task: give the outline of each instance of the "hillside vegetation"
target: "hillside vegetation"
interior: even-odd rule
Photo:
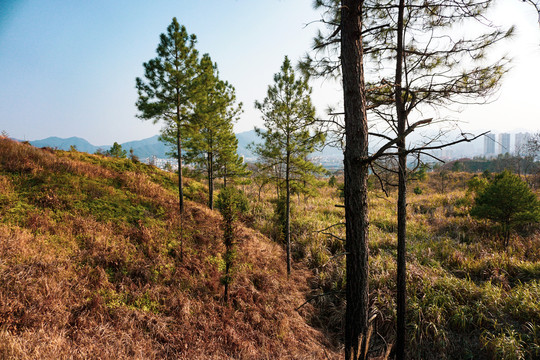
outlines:
[[[222,269],[224,248],[220,231],[221,216],[195,201],[187,201],[184,223],[181,232],[178,205],[176,176],[153,167],[125,159],[115,159],[82,153],[40,149],[0,137],[0,359],[165,359],[216,359],[337,358],[338,354],[319,331],[306,324],[305,320],[314,317],[312,306],[295,309],[305,301],[310,271],[299,268],[287,279],[282,248],[259,233],[240,224],[237,229],[238,257],[235,263],[228,304],[223,303]],[[184,185],[187,198],[205,203],[206,190],[200,183],[187,179]]]
[[[408,359],[540,359],[540,229],[536,226],[522,226],[513,233],[508,247],[504,246],[495,223],[475,220],[468,214],[473,202],[474,194],[469,192],[467,183],[475,175],[467,173],[432,173],[424,181],[411,181],[408,197],[409,203],[407,257],[407,321]],[[342,321],[345,310],[345,291],[344,209],[336,206],[343,203],[340,189],[321,181],[317,187],[318,196],[294,196],[292,223],[293,257],[297,263],[306,264],[317,275],[311,282],[312,290],[308,298],[319,312],[310,321],[316,326],[324,328],[329,336],[338,342],[342,329]],[[378,187],[378,182],[374,177],[370,183],[370,316],[373,330],[371,349],[373,357],[383,353],[387,345],[395,342],[396,294],[396,193],[391,188],[388,197]],[[275,225],[275,188],[266,186],[258,202],[258,187],[247,188],[254,202],[255,226],[270,237],[279,238],[279,231]]]
[[[0,359],[126,358],[145,359],[334,359],[341,358],[345,279],[343,210],[340,186],[321,179],[312,193],[292,196],[291,239],[293,266],[291,278],[287,278],[281,224],[283,212],[274,186],[254,183],[241,185],[251,202],[251,213],[245,220],[250,225],[237,224],[237,243],[228,303],[223,300],[224,253],[220,214],[207,208],[208,189],[194,178],[185,180],[186,210],[182,231],[178,210],[176,175],[141,163],[76,152],[42,149],[0,138]],[[407,261],[408,359],[540,359],[540,230],[536,224],[517,227],[506,247],[492,222],[472,219],[469,214],[474,198],[467,185],[473,174],[440,172],[410,183]],[[370,185],[370,284],[371,358],[382,354],[395,341],[396,217],[395,192],[385,195],[374,180]]]

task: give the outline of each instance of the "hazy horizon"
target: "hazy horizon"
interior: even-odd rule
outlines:
[[[311,8],[311,2],[299,0],[278,1],[274,0],[254,2],[247,0],[228,1],[214,0],[202,2],[182,1],[160,1],[158,5],[151,3],[114,2],[66,3],[58,0],[45,2],[27,0],[23,1],[5,1],[0,4],[0,83],[0,129],[19,139],[42,139],[52,136],[66,138],[74,136],[81,137],[94,144],[109,144],[147,138],[159,133],[160,126],[137,119],[135,78],[143,74],[143,63],[154,57],[159,38],[174,17],[198,38],[197,48],[201,54],[208,53],[217,64],[222,78],[230,82],[236,89],[238,100],[243,102],[245,111],[234,128],[237,133],[251,130],[255,126],[262,126],[260,115],[253,107],[254,100],[263,100],[274,73],[278,72],[285,54],[295,62],[310,48],[317,26],[307,24],[319,19],[319,14]],[[524,3],[501,3],[492,13],[493,22],[506,26],[516,23],[518,33],[501,49],[514,58],[513,67],[504,79],[502,87],[490,105],[463,106],[460,112],[441,110],[439,116],[461,121],[460,126],[467,131],[488,129],[497,132],[523,131],[534,132],[540,130],[540,117],[536,84],[540,83],[540,32],[538,17],[533,8]],[[320,117],[328,105],[339,105],[341,98],[338,82],[317,80],[313,84],[313,101]]]

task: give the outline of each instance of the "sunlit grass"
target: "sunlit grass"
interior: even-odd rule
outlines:
[[[538,289],[540,278],[540,234],[538,228],[529,228],[515,235],[508,249],[503,248],[490,224],[473,220],[467,213],[472,201],[471,194],[467,193],[466,183],[472,175],[464,173],[452,173],[443,185],[435,174],[425,181],[412,183],[408,196],[407,259],[408,313],[408,339],[410,356],[423,359],[466,358],[515,358],[534,359],[539,356],[540,296]],[[293,200],[295,208],[292,221],[293,248],[301,249],[295,261],[306,264],[316,273],[312,283],[312,293],[318,295],[326,292],[329,296],[318,296],[312,301],[319,310],[319,319],[312,321],[339,337],[345,304],[343,292],[345,288],[344,247],[345,228],[341,225],[331,226],[344,222],[344,209],[334,206],[343,202],[336,187],[319,186],[317,197],[300,197]],[[376,315],[374,322],[376,331],[390,343],[394,339],[396,268],[396,194],[394,189],[387,198],[383,192],[373,189],[369,195],[370,273],[371,313]],[[252,195],[253,206],[257,209],[255,227],[279,241],[279,230],[276,226],[271,201],[276,198],[276,191],[269,186],[262,194],[261,203]],[[416,194],[411,190],[417,186],[422,188],[422,194]]]
[[[220,228],[221,216],[206,207],[208,192],[206,186],[192,179],[185,179],[186,209],[182,223],[178,211],[177,175],[144,164],[82,153],[37,149],[29,145],[0,138],[0,358],[35,359],[99,358],[104,359],[144,359],[261,358],[261,353],[276,358],[322,358],[327,354],[332,360],[339,356],[316,331],[306,325],[304,317],[309,317],[313,309],[294,310],[302,300],[307,276],[299,273],[288,279],[279,246],[253,230],[241,225],[237,228],[238,258],[230,291],[230,305],[222,301],[221,271],[216,261],[224,251]]]

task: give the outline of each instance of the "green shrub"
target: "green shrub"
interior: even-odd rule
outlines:
[[[470,213],[474,217],[481,219],[487,219],[498,223],[500,227],[500,231],[503,236],[505,246],[508,246],[510,233],[518,224],[533,223],[540,222],[540,202],[538,198],[525,182],[520,177],[505,170],[494,178],[484,189],[480,191],[475,199],[475,203]]]
[[[217,198],[216,206],[223,216],[222,228],[223,230],[223,240],[226,250],[223,258],[225,265],[225,269],[224,274],[221,278],[221,282],[224,286],[224,298],[226,302],[228,299],[228,289],[233,280],[232,273],[232,268],[236,257],[235,238],[235,223],[240,213],[248,211],[248,200],[244,193],[233,187],[228,187],[223,189],[222,189]]]
[[[329,180],[328,183],[329,186],[331,187],[335,187],[337,183],[337,181],[335,177],[335,176],[332,175]]]

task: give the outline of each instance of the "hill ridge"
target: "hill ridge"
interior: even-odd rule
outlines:
[[[308,325],[304,319],[312,309],[307,305],[298,312],[295,308],[305,300],[309,270],[298,269],[288,281],[283,263],[283,250],[263,235],[242,225],[238,226],[238,260],[229,305],[222,302],[220,259],[224,251],[219,232],[220,215],[195,201],[205,197],[204,186],[188,178],[185,183],[187,197],[184,229],[180,232],[174,176],[149,165],[77,152],[46,150],[0,138],[0,317],[0,355],[22,359],[94,358],[111,359],[135,358],[146,359],[176,358],[186,359],[337,358],[321,333]],[[183,262],[179,254],[181,244],[184,252]]]

